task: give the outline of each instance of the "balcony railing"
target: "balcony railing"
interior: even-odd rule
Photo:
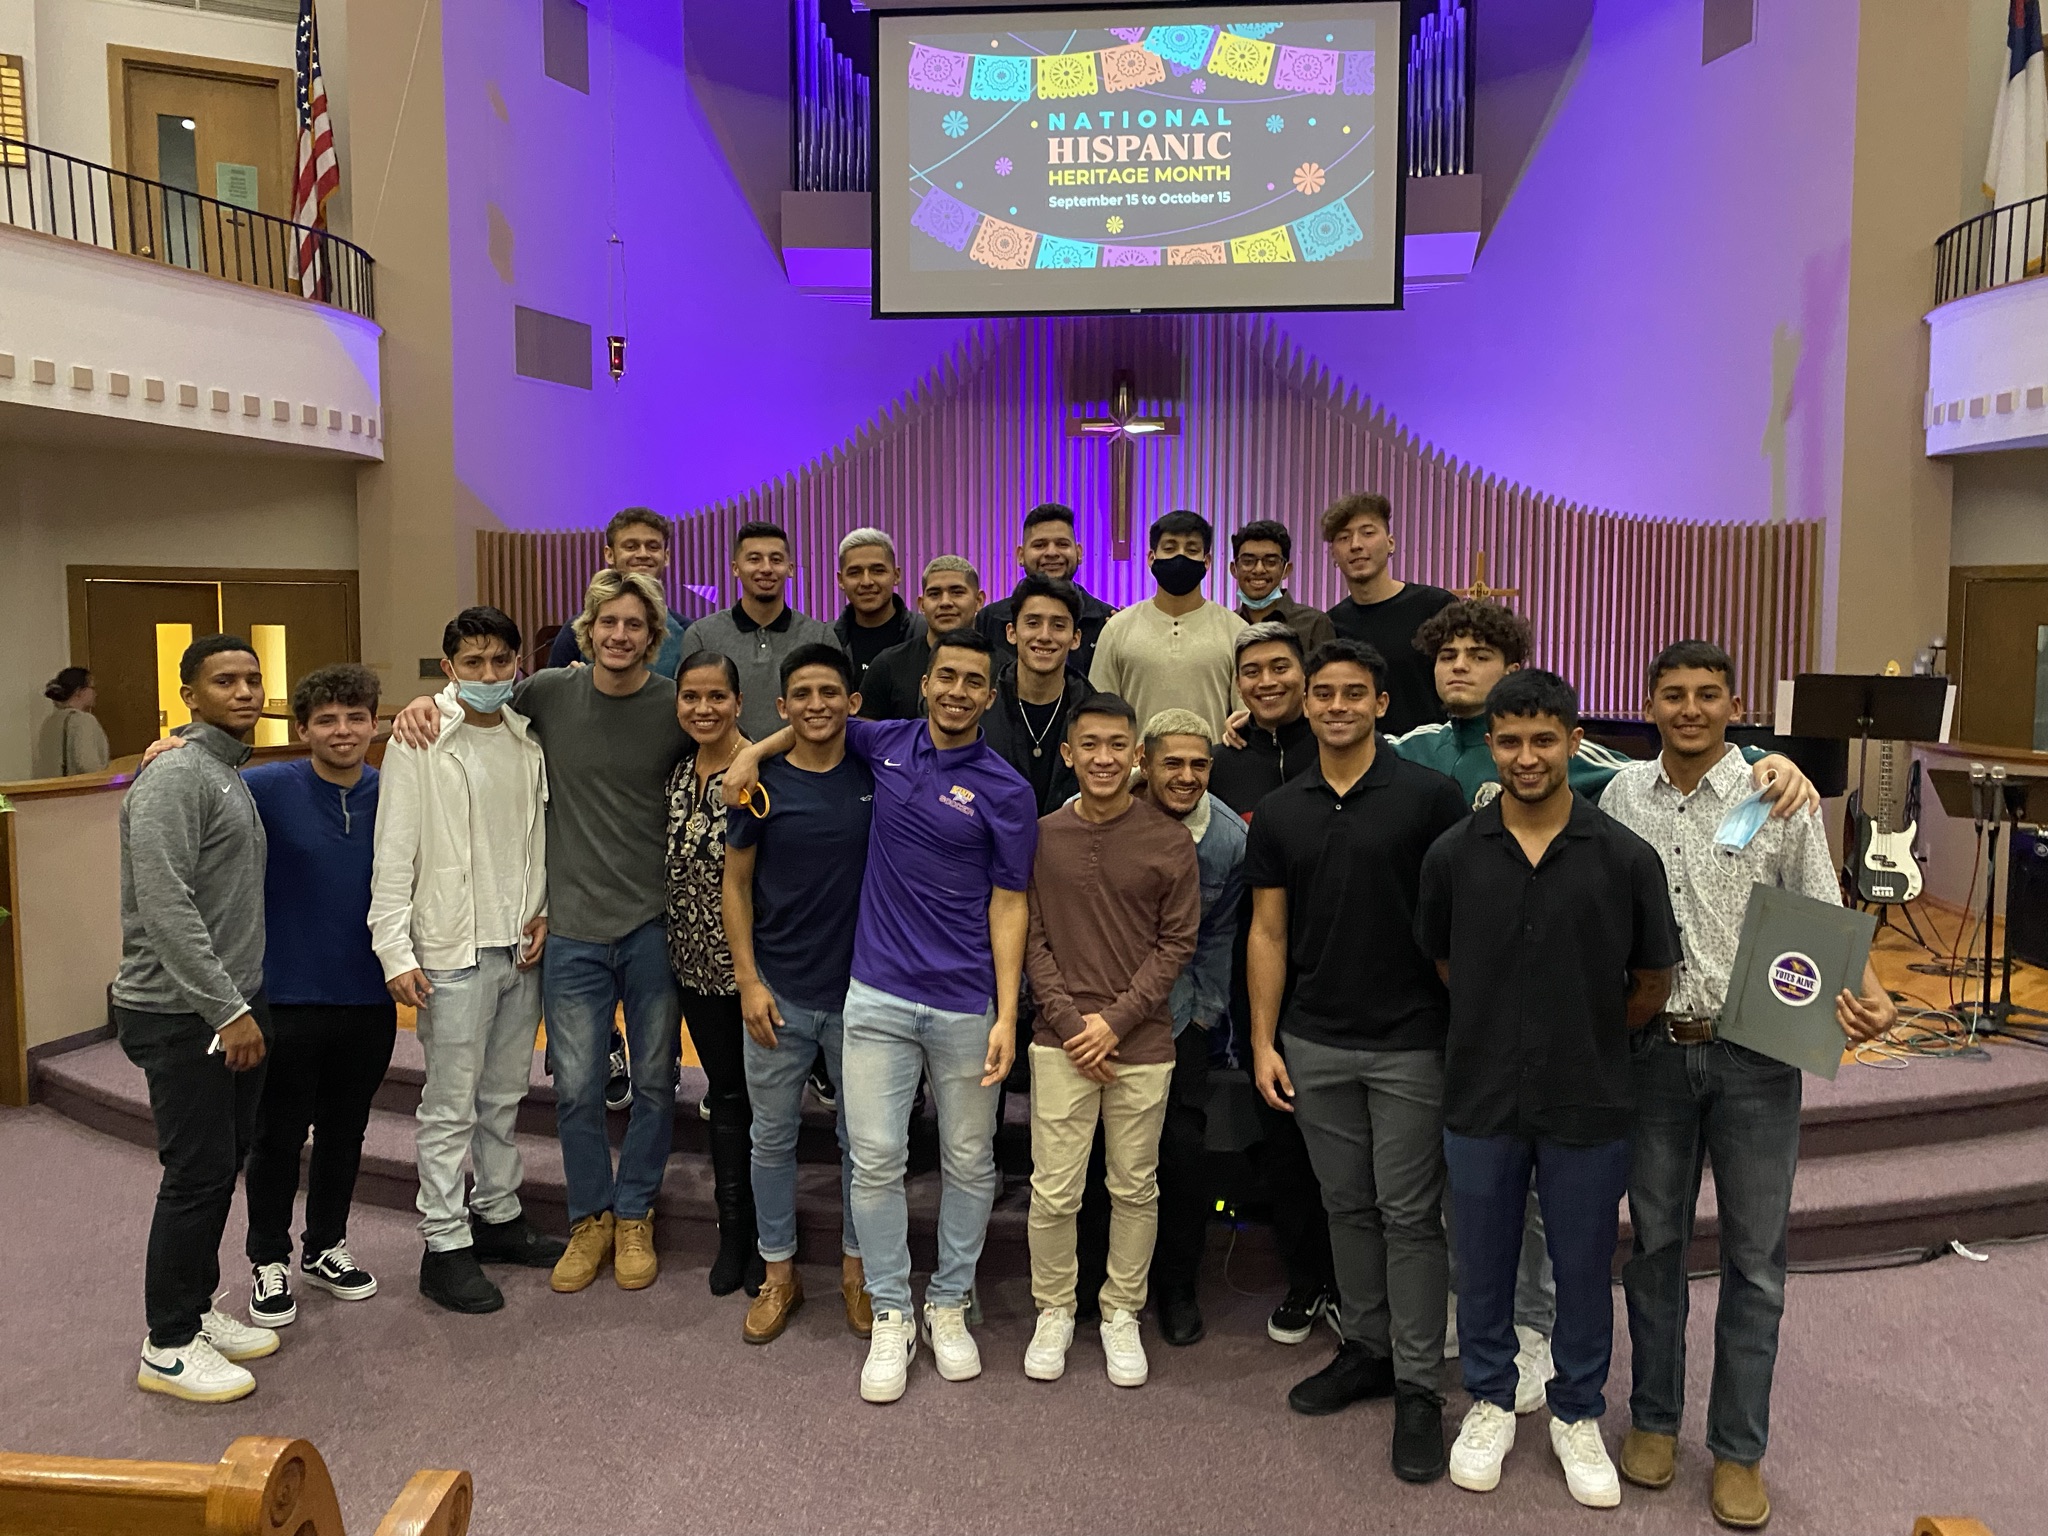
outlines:
[[[1955,226],[1936,241],[1936,305],[1985,290],[2044,274],[2044,245],[2048,245],[2048,194],[2000,207]]]
[[[0,135],[0,222],[148,259],[230,281],[326,303],[368,318],[374,317],[373,261],[362,249],[330,233],[43,148]]]

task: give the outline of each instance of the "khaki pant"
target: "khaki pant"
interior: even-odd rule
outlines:
[[[1104,1316],[1121,1307],[1135,1314],[1144,1306],[1158,1219],[1156,1174],[1159,1144],[1173,1064],[1115,1065],[1115,1081],[1101,1085],[1082,1075],[1059,1047],[1030,1047],[1033,1173],[1028,1232],[1034,1298],[1037,1306],[1075,1309],[1078,1272],[1076,1227],[1098,1115],[1103,1125],[1111,1212],[1106,1280],[1099,1297]]]

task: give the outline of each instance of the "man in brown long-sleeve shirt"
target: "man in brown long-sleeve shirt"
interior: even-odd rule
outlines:
[[[1031,885],[1026,966],[1037,1010],[1031,1051],[1033,1179],[1028,1233],[1038,1324],[1025,1358],[1026,1375],[1044,1381],[1061,1377],[1073,1335],[1077,1277],[1076,1222],[1098,1115],[1103,1124],[1111,1214],[1107,1277],[1100,1293],[1101,1331],[1110,1382],[1132,1388],[1143,1384],[1149,1371],[1137,1328],[1156,1231],[1158,1147],[1175,1053],[1169,1000],[1174,983],[1194,953],[1200,925],[1200,875],[1195,849],[1183,826],[1131,794],[1130,779],[1140,744],[1133,706],[1114,694],[1097,694],[1075,708],[1061,752],[1079,778],[1078,799],[1042,819]]]

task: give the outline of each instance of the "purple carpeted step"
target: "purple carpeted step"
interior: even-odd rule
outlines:
[[[1989,1061],[1921,1061],[1900,1072],[1847,1066],[1835,1084],[1808,1081],[1807,1136],[1835,1137],[1836,1151],[1803,1159],[1795,1186],[1790,1248],[1795,1261],[1879,1255],[1910,1247],[2048,1231],[2048,1125],[2040,1122],[2048,1096],[2048,1053],[1994,1046]],[[142,1073],[110,1041],[42,1062],[36,1074],[39,1097],[74,1119],[145,1146],[154,1142]],[[707,1157],[684,1149],[672,1156],[661,1204],[660,1246],[701,1256],[716,1239]],[[412,1205],[414,1187],[411,1114],[382,1109],[374,1111],[364,1156],[362,1198],[400,1208]],[[838,1233],[839,1209],[835,1164],[819,1160],[800,1169],[799,1219],[807,1252],[828,1252]],[[527,1197],[540,1217],[559,1230],[567,1216],[559,1150],[552,1134],[522,1133]],[[913,1233],[926,1258],[935,1219],[938,1179],[930,1167],[929,1126],[918,1127],[924,1156],[914,1159],[910,1183]],[[991,1254],[1003,1268],[1022,1257],[1026,1189],[1013,1178],[990,1227]],[[1700,1193],[1695,1264],[1711,1265],[1718,1219],[1710,1168]],[[1012,1094],[1006,1107],[1006,1137],[1028,1122],[1028,1101]],[[694,1102],[678,1108],[678,1122],[696,1128]],[[822,1134],[829,1139],[829,1121],[813,1107]],[[1623,1250],[1629,1238],[1623,1207]]]

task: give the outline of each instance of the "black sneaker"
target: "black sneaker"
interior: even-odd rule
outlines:
[[[1330,1313],[1334,1306],[1334,1298],[1327,1284],[1318,1282],[1312,1285],[1291,1287],[1279,1304],[1269,1316],[1267,1329],[1268,1337],[1279,1344],[1299,1345],[1308,1339],[1318,1318]]]
[[[1205,1323],[1195,1294],[1191,1291],[1166,1291],[1161,1294],[1157,1306],[1157,1319],[1161,1337],[1169,1346],[1184,1347],[1198,1342],[1205,1335]]]
[[[469,1314],[489,1313],[501,1309],[505,1303],[501,1291],[484,1273],[472,1248],[462,1248],[444,1252],[426,1251],[421,1260],[419,1287],[422,1295],[448,1310]]]
[[[829,1111],[836,1110],[836,1089],[831,1079],[823,1055],[815,1059],[808,1077],[808,1082],[812,1095],[820,1106]]]
[[[365,1300],[377,1294],[377,1280],[354,1261],[345,1243],[338,1243],[319,1254],[302,1260],[301,1273],[307,1283],[343,1301]]]
[[[1324,1369],[1297,1384],[1288,1394],[1288,1404],[1295,1412],[1310,1416],[1335,1414],[1356,1401],[1388,1396],[1396,1390],[1391,1359],[1370,1354],[1364,1346],[1346,1341]]]
[[[252,1265],[252,1286],[248,1312],[251,1322],[261,1327],[278,1328],[295,1321],[296,1305],[290,1289],[288,1264],[281,1262]]]
[[[1391,1449],[1391,1465],[1397,1477],[1409,1483],[1429,1483],[1446,1475],[1447,1459],[1441,1397],[1429,1389],[1406,1382],[1395,1383],[1395,1419]]]
[[[608,1074],[605,1092],[605,1105],[608,1110],[621,1111],[628,1109],[632,1098],[632,1086],[623,1035],[615,1029],[611,1035]]]
[[[566,1250],[564,1241],[538,1233],[522,1214],[500,1223],[490,1223],[475,1217],[471,1219],[472,1251],[480,1264],[506,1264],[538,1268],[551,1268]]]

